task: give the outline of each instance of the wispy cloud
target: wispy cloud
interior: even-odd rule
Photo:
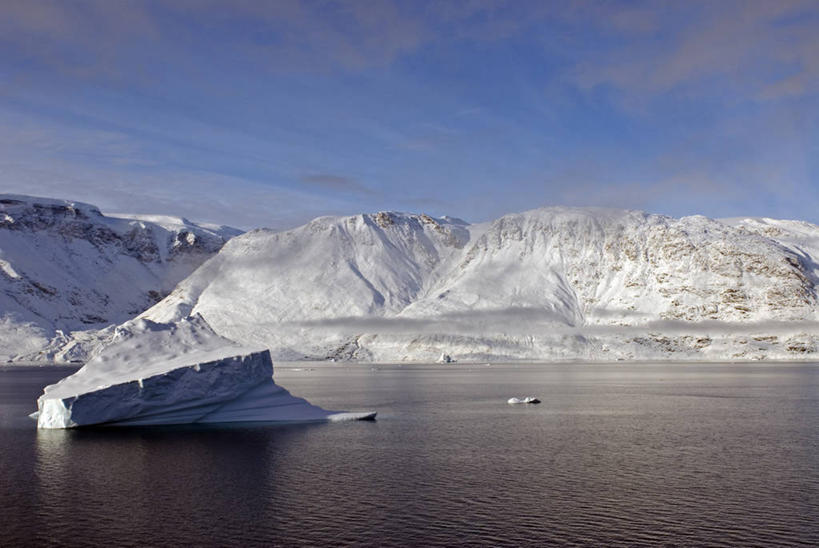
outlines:
[[[557,336],[641,336],[652,334],[671,336],[700,335],[718,336],[727,335],[784,335],[816,331],[819,327],[819,322],[807,320],[799,321],[777,321],[731,322],[712,320],[693,322],[669,320],[640,321],[639,317],[632,317],[629,325],[607,324],[581,325],[568,325],[563,318],[546,309],[523,307],[511,307],[506,309],[468,310],[429,317],[346,317],[284,324],[279,327],[305,328],[337,333],[410,334],[446,334],[480,336],[545,334]]]
[[[682,87],[689,93],[702,94],[713,92],[715,84],[729,89],[741,98],[773,99],[787,95],[801,95],[819,91],[819,64],[816,53],[819,41],[816,31],[819,5],[809,0],[772,2],[765,0],[732,0],[720,2],[688,2],[664,5],[644,4],[636,11],[612,11],[612,4],[597,5],[595,17],[588,19],[604,31],[617,34],[622,41],[619,45],[606,51],[589,51],[587,59],[579,63],[574,73],[575,81],[587,88],[602,84],[608,84],[631,93],[649,94],[665,92]]]
[[[363,194],[373,194],[372,190],[352,178],[333,174],[322,173],[318,174],[303,175],[299,180],[305,185],[336,191]]]
[[[161,200],[176,187],[178,194],[197,192],[192,181],[202,178],[203,202],[240,201],[239,188],[250,197],[261,188],[293,202],[269,198],[264,207],[298,209],[287,217],[381,209],[406,210],[430,203],[435,213],[481,220],[547,203],[614,205],[676,214],[761,214],[818,219],[816,131],[819,89],[819,4],[810,0],[742,0],[673,2],[576,0],[571,2],[284,0],[273,2],[209,0],[146,1],[140,0],[4,0],[0,5],[0,160],[7,177],[30,181],[32,194],[57,188],[64,197],[112,203],[130,193]],[[234,209],[243,227],[263,220],[258,203]],[[181,199],[175,202],[189,217],[198,218]],[[215,183],[230,180],[230,197]],[[115,209],[127,209],[135,201],[126,199]],[[50,180],[74,181],[56,187]]]
[[[175,164],[172,156],[156,154],[143,140],[125,132],[88,128],[80,129],[45,123],[42,119],[8,115],[0,109],[0,187],[1,191],[78,200],[98,205],[103,211],[127,213],[151,213],[183,216],[198,221],[226,224],[248,229],[258,227],[287,228],[301,224],[316,216],[342,212],[349,206],[342,200],[317,194],[309,189],[294,189],[273,185],[264,180],[225,174],[201,164],[198,168]]]
[[[409,4],[394,1],[360,2],[345,0],[322,2],[283,0],[275,2],[204,0],[181,0],[161,3],[126,0],[80,0],[74,3],[55,0],[9,0],[0,4],[0,31],[4,37],[0,45],[25,52],[26,59],[77,77],[125,79],[129,81],[147,76],[152,67],[170,62],[185,70],[202,70],[195,53],[217,54],[210,33],[221,35],[220,47],[225,54],[220,61],[239,55],[269,70],[325,70],[339,68],[358,70],[389,64],[399,55],[416,49],[428,36],[428,31]],[[163,56],[151,60],[151,65],[145,64],[139,49],[163,52]]]

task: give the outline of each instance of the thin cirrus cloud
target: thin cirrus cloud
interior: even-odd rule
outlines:
[[[300,177],[299,181],[305,185],[336,191],[362,194],[371,194],[373,191],[362,184],[351,178],[339,175],[321,173],[319,174],[311,174]]]
[[[467,40],[496,42],[537,30],[539,26],[591,31],[610,40],[603,51],[595,41],[582,49],[570,77],[585,87],[607,82],[623,89],[664,90],[714,74],[741,78],[744,74],[767,94],[778,88],[788,93],[810,93],[819,86],[817,57],[816,4],[810,0],[773,2],[765,0],[681,3],[677,4],[578,2],[543,5],[539,3],[479,3],[417,4],[387,1],[367,3],[344,1],[322,3],[292,0],[270,3],[237,0],[228,4],[217,0],[180,1],[171,3],[37,0],[33,1],[9,0],[0,7],[4,46],[28,49],[26,57],[55,67],[69,69],[80,75],[110,69],[119,62],[127,62],[136,47],[159,42],[171,60],[194,66],[201,60],[191,56],[198,47],[211,54],[212,30],[224,38],[219,47],[230,54],[243,53],[271,69],[359,70],[386,65],[421,48],[446,41],[443,30]],[[562,38],[566,47],[577,46],[579,36]],[[136,65],[120,66],[122,72]]]
[[[491,2],[316,1],[130,0],[7,0],[0,5],[0,162],[4,189],[95,201],[120,211],[132,207],[249,227],[255,223],[289,225],[323,214],[430,207],[429,213],[479,221],[541,204],[616,205],[676,215],[699,213],[714,216],[759,215],[798,217],[819,222],[819,133],[819,4],[809,0],[737,0],[659,3],[651,1]]]
[[[220,0],[181,0],[169,3],[158,2],[89,0],[69,3],[58,0],[9,0],[0,7],[0,25],[6,45],[26,50],[27,58],[48,67],[81,77],[125,77],[128,71],[147,72],[166,61],[193,71],[207,70],[206,59],[197,59],[197,54],[212,55],[219,49],[228,57],[241,55],[259,66],[272,70],[325,70],[334,68],[361,69],[390,63],[397,55],[415,48],[422,42],[424,32],[414,17],[409,17],[401,3],[387,2],[363,3],[350,1],[325,3],[288,0],[269,3],[239,0],[228,3]],[[133,51],[143,47],[162,50],[169,58],[144,59]],[[214,34],[222,36],[215,45]]]
[[[819,91],[819,62],[816,55],[819,39],[816,32],[817,6],[813,1],[728,1],[716,3],[673,3],[666,13],[640,11],[644,25],[622,25],[622,18],[599,18],[602,29],[619,35],[624,41],[619,46],[580,63],[574,74],[575,80],[585,88],[606,83],[630,92],[642,94],[664,92],[679,86],[703,85],[699,92],[714,93],[714,78],[722,85],[747,87],[740,93],[747,98],[768,99],[784,95],[800,95]]]

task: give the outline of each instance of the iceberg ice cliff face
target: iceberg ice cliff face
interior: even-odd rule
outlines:
[[[37,428],[67,428],[89,425],[149,425],[262,421],[269,422],[306,422],[371,419],[375,413],[342,413],[327,411],[294,396],[273,382],[273,367],[268,350],[243,347],[214,333],[200,317],[192,317],[173,324],[161,324],[145,320],[135,320],[117,328],[114,342],[74,374],[47,388],[38,400]]]

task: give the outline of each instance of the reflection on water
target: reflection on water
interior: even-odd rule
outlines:
[[[819,367],[779,365],[771,366],[463,366],[397,367],[341,366],[277,372],[279,383],[325,408],[378,409],[378,422],[276,427],[255,425],[37,431],[26,417],[39,388],[55,379],[40,371],[0,376],[0,463],[0,505],[5,514],[0,527],[0,544],[223,545],[318,544],[421,545],[556,543],[625,545],[646,544],[757,545],[819,543]],[[512,395],[537,394],[544,402],[537,406],[509,406],[505,402]]]
[[[143,545],[142,539],[160,526],[165,542],[183,544],[197,538],[223,545],[236,538],[251,539],[257,520],[276,519],[277,512],[271,507],[288,476],[282,469],[281,461],[297,460],[297,456],[290,455],[296,439],[305,436],[314,425],[274,427],[222,426],[61,430],[41,430],[36,432],[36,492],[41,513],[54,523],[61,524],[61,535],[101,542],[133,533],[133,543]]]

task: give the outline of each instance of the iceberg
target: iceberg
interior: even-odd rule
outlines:
[[[123,426],[237,422],[315,422],[375,419],[375,412],[355,413],[327,411],[293,395],[273,381],[273,364],[268,350],[243,346],[216,334],[198,314],[171,325],[138,319],[117,327],[112,344],[104,348],[77,372],[46,388],[38,400],[37,428],[70,428],[90,425]]]
[[[507,403],[511,405],[520,404],[537,404],[541,403],[539,399],[535,397],[531,396],[522,397],[521,398],[515,397],[510,398]]]

